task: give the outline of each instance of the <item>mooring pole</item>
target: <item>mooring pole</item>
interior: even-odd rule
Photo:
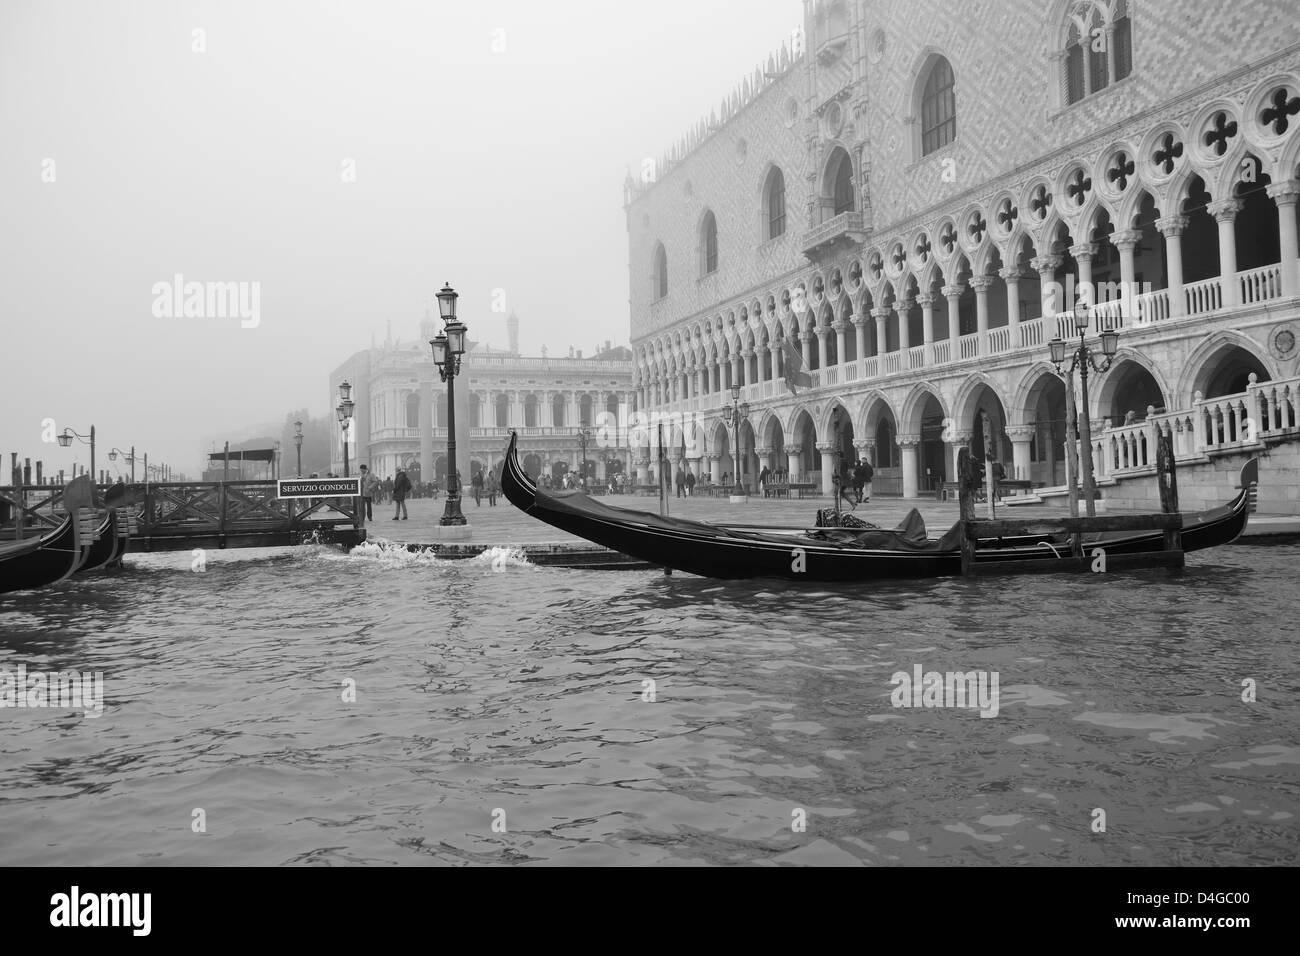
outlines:
[[[987,502],[987,515],[990,520],[995,519],[995,509],[996,477],[992,466],[997,460],[993,453],[991,421],[987,412],[981,412],[982,428],[985,457],[985,486]]]
[[[968,447],[963,447],[958,451],[957,472],[957,479],[959,487],[959,515],[961,562],[962,575],[969,575],[973,566],[976,541],[969,535],[970,523],[975,520],[974,481],[972,456]]]
[[[1067,494],[1070,517],[1080,518],[1078,493],[1079,471],[1077,427],[1077,410],[1072,373],[1065,375],[1066,393],[1066,448]],[[1071,552],[1074,557],[1082,556],[1081,533],[1075,530],[1070,536]]]

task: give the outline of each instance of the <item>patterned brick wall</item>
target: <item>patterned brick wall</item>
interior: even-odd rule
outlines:
[[[807,183],[804,178],[807,158],[802,121],[788,126],[787,106],[805,80],[797,68],[774,83],[737,116],[680,163],[661,175],[653,188],[632,201],[628,208],[630,287],[634,337],[677,320],[806,264],[797,245],[803,230]],[[786,186],[787,230],[780,238],[764,242],[761,218],[763,181],[772,163],[782,168]],[[711,276],[699,278],[699,227],[706,209],[715,212],[718,230],[718,269]],[[664,243],[668,262],[668,296],[651,303],[652,258],[656,242]],[[797,99],[801,119],[804,101]],[[743,160],[739,143],[745,141]]]
[[[1133,70],[1129,77],[1071,107],[1062,109],[1060,65],[1054,56],[1069,4],[1061,0],[962,0],[870,0],[863,5],[863,35],[884,30],[885,54],[867,65],[869,185],[876,227],[884,227],[1064,146],[1099,135],[1105,130],[1296,43],[1295,0],[1248,0],[1232,4],[1214,0],[1128,0],[1132,32]],[[910,109],[918,62],[926,49],[946,55],[954,69],[957,107],[957,140],[918,162],[909,162],[903,122]],[[955,182],[943,182],[943,159],[955,160]]]

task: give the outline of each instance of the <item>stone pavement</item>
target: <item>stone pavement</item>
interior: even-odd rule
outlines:
[[[813,527],[817,510],[831,505],[830,497],[799,499],[767,499],[751,496],[746,504],[730,504],[726,497],[669,498],[668,515],[719,524],[750,524],[768,527]],[[582,544],[583,540],[528,516],[499,496],[495,507],[489,506],[486,497],[478,508],[470,496],[461,507],[471,526],[471,536],[463,544],[486,546],[510,546],[564,544]],[[445,508],[445,495],[435,499],[414,499],[407,502],[409,520],[392,521],[393,504],[389,501],[375,507],[375,520],[367,523],[368,536],[411,545],[428,545],[438,542],[436,528]],[[906,500],[894,497],[878,497],[858,507],[853,514],[883,527],[895,527],[913,506],[921,512],[931,537],[938,537],[958,519],[957,502],[938,502],[929,498]],[[1300,518],[1252,517],[1247,536],[1300,533]],[[596,499],[612,505],[658,513],[658,497],[615,495]],[[999,506],[997,517],[1028,520],[1063,514],[1063,510],[1039,506],[1015,508]],[[977,516],[986,517],[985,506],[977,505]]]

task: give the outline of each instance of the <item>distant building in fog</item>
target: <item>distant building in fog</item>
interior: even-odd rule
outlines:
[[[633,406],[632,350],[606,341],[590,353],[570,348],[565,356],[522,356],[519,351],[519,318],[513,313],[506,319],[508,349],[493,348],[481,341],[469,340],[456,381],[458,456],[462,462],[462,480],[468,482],[475,471],[500,464],[513,427],[520,433],[520,459],[530,473],[560,474],[577,467],[580,451],[577,437],[580,425],[594,426],[601,411],[618,412],[620,405]],[[426,312],[417,342],[385,342],[383,346],[359,351],[331,372],[328,387],[330,408],[338,405],[338,384],[345,379],[352,384],[356,410],[349,450],[350,470],[354,475],[359,460],[381,477],[393,476],[400,466],[422,480],[432,473],[445,483],[447,430],[446,385],[440,378],[428,343],[442,326]],[[601,479],[610,470],[630,470],[626,450],[587,447],[592,474]],[[342,474],[342,448],[337,420],[332,430],[332,470]]]

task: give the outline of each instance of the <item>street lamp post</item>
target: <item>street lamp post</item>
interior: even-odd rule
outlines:
[[[723,412],[724,421],[733,426],[733,454],[735,471],[733,475],[734,485],[731,493],[733,497],[744,497],[747,493],[741,481],[740,466],[739,428],[743,422],[749,418],[750,412],[749,403],[740,403],[740,393],[741,389],[739,384],[733,384],[730,389],[732,397],[732,405],[724,407]]]
[[[279,468],[281,449],[281,443],[278,439],[274,444],[274,449],[272,473],[272,479],[278,479],[280,475]]]
[[[468,328],[456,318],[456,301],[459,295],[445,282],[444,287],[437,295],[441,317],[445,329],[430,341],[433,354],[441,379],[447,383],[448,440],[447,449],[448,473],[448,493],[443,516],[439,522],[441,526],[462,526],[468,523],[461,510],[461,490],[456,458],[454,380],[460,370],[461,358],[465,350],[465,334]]]
[[[339,386],[340,397],[341,401],[336,410],[341,430],[343,453],[343,477],[349,477],[348,446],[348,435],[350,423],[353,415],[355,404],[350,396],[351,386],[345,379]]]
[[[57,440],[60,446],[69,448],[74,438],[90,446],[90,469],[93,500],[93,490],[97,484],[98,480],[95,463],[95,442],[96,430],[93,424],[90,429],[89,435],[82,435],[74,430],[65,427],[64,431],[57,436]]]
[[[130,464],[131,468],[131,483],[135,484],[135,465],[136,459],[134,446],[132,446],[129,452],[122,451],[116,447],[110,450],[108,457],[112,461],[116,461],[119,454],[123,455],[126,462]]]
[[[303,439],[303,435],[302,428],[303,422],[299,420],[294,423],[296,427],[294,438],[297,454],[297,477],[301,478],[302,474],[301,461],[301,451]]]
[[[1062,368],[1067,360],[1067,344],[1062,338],[1054,338],[1049,344],[1051,359],[1058,373],[1069,378],[1077,367],[1080,373],[1082,406],[1080,418],[1080,437],[1082,446],[1081,467],[1087,517],[1094,517],[1096,512],[1094,471],[1091,442],[1091,427],[1088,388],[1089,370],[1099,375],[1108,370],[1117,351],[1119,332],[1113,329],[1100,331],[1101,358],[1087,345],[1085,338],[1090,322],[1089,310],[1086,305],[1076,303],[1074,309],[1074,324],[1079,336],[1079,343],[1070,356],[1068,369]],[[1073,435],[1066,438],[1073,441]]]
[[[588,490],[587,479],[587,470],[586,466],[587,458],[587,445],[592,436],[592,432],[588,428],[585,421],[580,424],[577,435],[580,447],[580,477],[584,491]]]

